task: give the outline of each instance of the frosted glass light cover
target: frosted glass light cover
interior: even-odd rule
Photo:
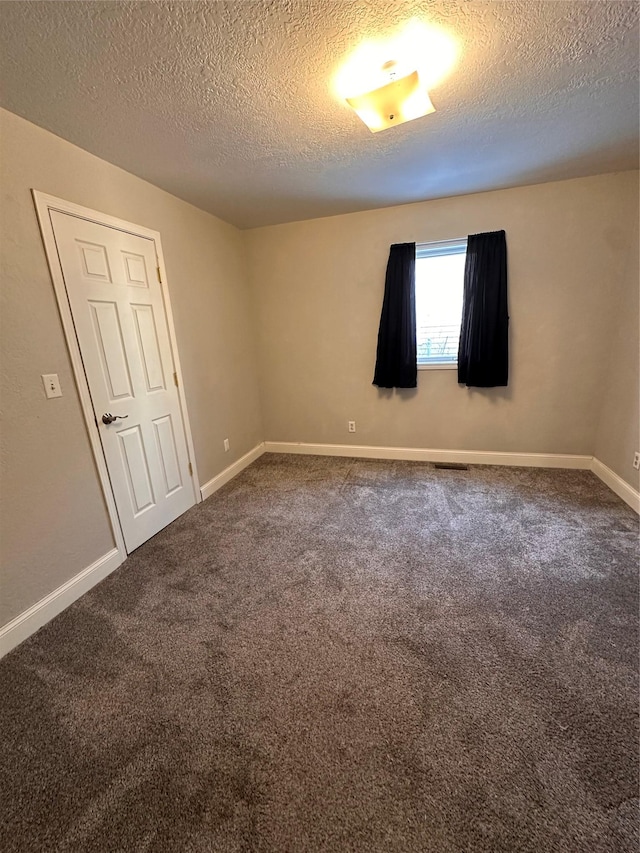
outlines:
[[[375,133],[431,113],[435,111],[427,91],[421,84],[417,70],[408,75],[369,92],[357,96],[345,98],[347,102],[354,110],[371,131]]]

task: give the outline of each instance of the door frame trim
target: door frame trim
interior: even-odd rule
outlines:
[[[156,231],[32,189],[32,194],[49,269],[86,426],[117,549],[125,557],[127,552],[109,476],[101,440],[78,342],[51,219],[50,212],[56,211],[77,217],[154,241],[157,260],[162,280],[160,284],[166,315],[173,366],[178,378],[178,393],[188,455],[192,468],[191,481],[195,504],[202,500],[200,490],[192,435],[188,413],[178,349],[160,233]]]

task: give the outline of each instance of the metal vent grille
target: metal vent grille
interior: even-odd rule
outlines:
[[[437,462],[433,464],[436,469],[453,470],[460,470],[464,471],[469,470],[469,466],[463,463],[449,462]]]

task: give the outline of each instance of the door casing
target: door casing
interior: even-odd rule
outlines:
[[[155,246],[173,361],[178,380],[178,393],[189,458],[193,472],[191,479],[195,502],[201,502],[201,497],[194,448],[184,390],[183,382],[160,234],[156,231],[55,197],[33,189],[32,194],[70,358],[87,430],[117,549],[123,560],[127,553],[96,420],[97,414],[94,410],[84,369],[80,348],[77,340],[61,264],[58,255],[50,212],[57,211],[85,219],[92,222],[153,240]]]

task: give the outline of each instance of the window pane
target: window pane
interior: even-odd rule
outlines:
[[[462,309],[464,268],[466,255],[461,253],[416,259],[416,303],[418,363],[456,362],[457,358]]]

